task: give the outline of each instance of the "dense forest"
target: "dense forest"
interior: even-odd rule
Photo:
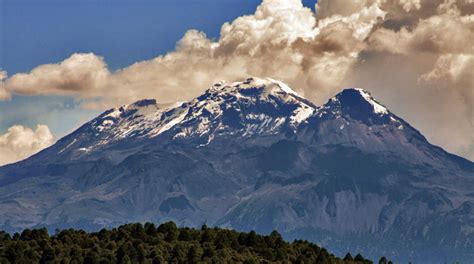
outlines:
[[[103,229],[98,232],[90,233],[80,230],[58,230],[55,235],[50,236],[45,228],[32,230],[27,229],[21,233],[16,233],[12,236],[4,232],[0,232],[0,263],[4,264],[9,263],[111,263],[351,263],[364,264],[373,262],[365,259],[359,254],[353,257],[349,253],[342,259],[338,258],[331,254],[327,250],[307,241],[296,240],[291,243],[285,241],[278,232],[274,231],[269,235],[265,236],[259,235],[253,231],[245,233],[219,228],[210,228],[205,225],[200,229],[184,228],[178,228],[174,222],[168,222],[156,227],[153,223],[139,224],[128,224],[109,230]],[[378,263],[391,263],[383,258]]]

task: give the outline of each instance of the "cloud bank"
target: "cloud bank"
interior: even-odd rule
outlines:
[[[28,157],[49,146],[54,143],[54,138],[48,127],[44,125],[38,125],[35,130],[20,125],[16,125],[9,128],[5,134],[0,134],[0,166],[18,161]]]
[[[473,116],[474,80],[472,71],[474,62],[474,0],[320,0],[316,6],[316,13],[302,5],[301,0],[264,0],[253,14],[240,17],[222,26],[219,40],[211,40],[202,32],[190,29],[177,44],[175,51],[146,61],[141,61],[117,71],[111,71],[102,57],[92,54],[75,54],[61,62],[39,66],[28,73],[16,74],[7,79],[3,72],[3,81],[0,87],[0,98],[7,98],[10,93],[25,95],[51,94],[74,96],[84,100],[84,107],[105,108],[144,98],[155,98],[164,103],[187,99],[196,96],[216,81],[241,79],[250,76],[266,76],[285,81],[301,94],[320,104],[345,87],[362,87],[369,90],[392,110],[420,129],[432,142],[474,160]]]

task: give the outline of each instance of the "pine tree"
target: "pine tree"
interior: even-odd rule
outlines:
[[[351,254],[349,253],[347,253],[343,260],[346,261],[353,261],[354,260]]]

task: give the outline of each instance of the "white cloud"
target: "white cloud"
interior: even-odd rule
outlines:
[[[472,86],[474,81],[473,75],[474,63],[474,54],[447,54],[439,57],[433,69],[429,72],[421,76],[421,80],[429,82],[446,81],[456,83],[464,81],[466,86]]]
[[[63,61],[57,64],[49,64],[41,65],[35,68],[29,73],[19,73],[10,77],[5,83],[6,88],[10,91],[22,95],[37,95],[48,94],[73,95],[90,98],[101,95],[103,89],[109,75],[110,74],[105,63],[102,58],[90,53],[86,54],[75,54]]]
[[[405,11],[408,12],[410,12],[412,10],[419,10],[421,7],[421,0],[400,0],[400,3]]]
[[[3,165],[11,163],[24,159],[53,144],[54,142],[54,138],[49,128],[45,125],[38,125],[35,130],[20,125],[16,125],[9,128],[5,134],[0,134],[0,165]]]

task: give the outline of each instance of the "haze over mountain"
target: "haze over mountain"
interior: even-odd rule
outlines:
[[[441,263],[445,261],[468,261],[474,257],[474,163],[449,153],[429,143],[422,134],[373,98],[364,89],[345,89],[320,107],[299,95],[282,82],[271,79],[250,78],[241,82],[216,84],[195,99],[171,105],[160,105],[154,100],[144,100],[106,111],[47,149],[23,161],[0,168],[0,212],[0,227],[11,232],[27,227],[46,226],[50,229],[72,227],[92,230],[134,221],[151,221],[159,223],[170,219],[184,225],[199,226],[204,223],[242,230],[255,230],[264,234],[276,229],[287,238],[303,238],[319,243],[340,255],[358,251],[374,259],[382,255],[398,261],[421,263]]]

